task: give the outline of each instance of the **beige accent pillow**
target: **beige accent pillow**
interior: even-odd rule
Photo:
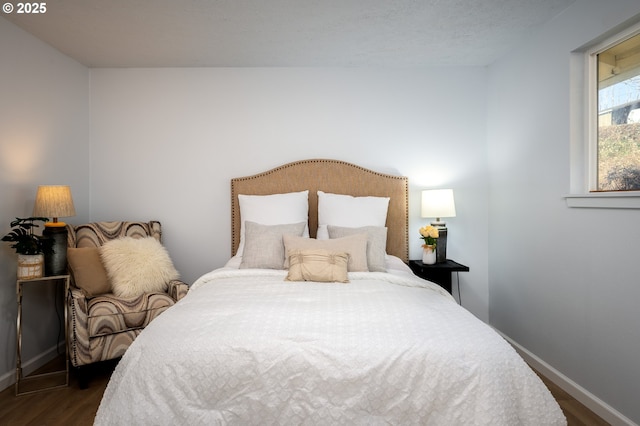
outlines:
[[[306,221],[292,224],[272,225],[264,225],[249,221],[245,221],[245,242],[240,269],[254,268],[269,269],[284,269],[285,257],[285,252],[283,240],[283,235],[286,234],[298,236],[302,236],[307,225]]]
[[[368,271],[366,250],[367,250],[367,234],[363,233],[336,239],[321,240],[284,235],[283,238],[288,260],[291,250],[298,250],[321,249],[336,252],[344,252],[349,255],[348,268],[348,272],[364,272]],[[288,266],[288,261],[284,263],[286,269]]]
[[[374,272],[386,272],[386,253],[387,231],[386,227],[369,226],[354,228],[328,225],[328,234],[331,239],[339,238],[365,232],[367,235],[367,262],[369,271]]]
[[[289,252],[289,259],[290,265],[288,274],[286,278],[287,281],[301,281],[332,282],[349,283],[347,267],[349,258],[348,253],[340,252],[335,252],[322,249],[310,250],[293,250]]]
[[[74,278],[75,285],[88,297],[92,297],[111,292],[111,286],[108,279],[107,273],[102,263],[100,256],[100,251],[98,247],[86,248],[75,248],[71,247],[67,249],[67,259]]]
[[[161,292],[166,291],[169,281],[178,279],[179,275],[172,262],[167,251],[154,237],[140,238],[125,237],[106,242],[100,249],[100,254],[112,286],[113,293],[119,297],[136,297],[144,293]]]

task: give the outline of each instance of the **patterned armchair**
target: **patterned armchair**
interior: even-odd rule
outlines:
[[[169,281],[167,293],[147,293],[131,298],[119,298],[112,293],[100,294],[90,297],[76,285],[72,274],[71,284],[67,293],[68,317],[67,321],[68,353],[72,366],[79,368],[100,361],[120,358],[147,324],[187,294],[188,285],[178,280]],[[127,236],[138,238],[152,236],[161,242],[161,223],[156,221],[146,222],[97,222],[75,226],[67,224],[68,236],[68,247],[98,247],[111,240]],[[79,371],[80,386],[84,389],[88,385],[86,372]]]

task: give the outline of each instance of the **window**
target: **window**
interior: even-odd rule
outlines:
[[[590,191],[640,191],[640,29],[636,28],[596,47],[590,54],[590,63],[589,83],[595,93],[591,93],[590,112],[590,187]]]

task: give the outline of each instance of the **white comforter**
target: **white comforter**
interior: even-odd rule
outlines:
[[[500,336],[453,301],[449,295],[437,286],[406,273],[350,273],[350,284],[284,282],[286,271],[220,269],[199,278],[185,298],[151,323],[128,350],[114,372],[97,413],[96,425],[206,425],[225,424],[250,425],[346,424],[367,425],[386,424],[405,425],[545,425],[566,424],[560,409],[541,381]]]

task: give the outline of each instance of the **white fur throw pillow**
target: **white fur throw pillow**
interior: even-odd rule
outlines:
[[[106,242],[100,249],[101,258],[111,283],[113,294],[119,297],[135,297],[145,293],[166,291],[170,280],[179,279],[179,274],[175,268],[166,249],[154,237],[140,238],[125,237]]]

